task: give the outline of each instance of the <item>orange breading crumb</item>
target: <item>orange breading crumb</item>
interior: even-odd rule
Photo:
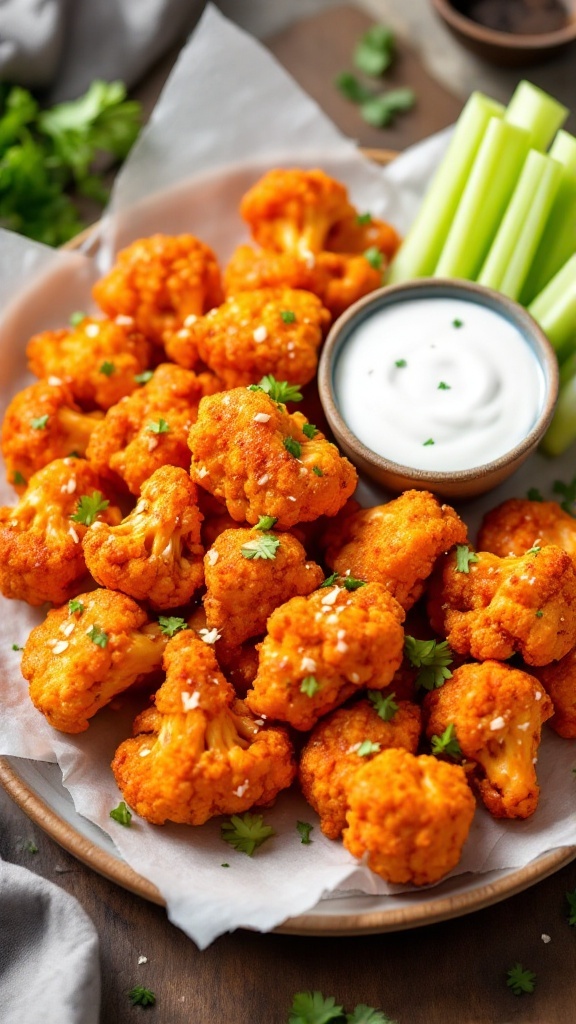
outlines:
[[[561,736],[568,739],[576,739],[576,647],[570,650],[563,658],[533,671],[542,684],[552,701],[554,712],[550,720],[550,726]]]
[[[380,584],[372,583],[353,591],[337,586],[321,588],[307,597],[295,597],[274,611],[268,621],[268,632],[260,647],[259,670],[246,702],[254,711],[289,723],[299,730],[311,729],[320,717],[338,706],[354,693],[365,687],[380,689],[390,682],[402,659],[404,613],[399,605]]]
[[[455,544],[466,542],[467,528],[451,506],[442,504],[428,491],[409,490],[387,504],[342,514],[328,529],[325,536],[327,564],[341,574],[351,572],[354,576],[370,581],[382,583],[407,611],[418,600],[439,556]]]
[[[340,708],[324,718],[316,725],[303,749],[299,766],[299,780],[305,798],[319,815],[323,833],[331,839],[337,839],[346,825],[347,789],[352,776],[372,757],[383,749],[400,747],[416,754],[421,730],[421,711],[417,705],[404,701],[398,703],[396,712],[389,721],[383,720],[369,700],[362,700],[351,707]],[[366,753],[363,747],[367,742],[373,747]]]
[[[164,824],[167,820],[199,826],[214,815],[240,813],[255,805],[267,805],[293,781],[296,772],[291,744],[284,729],[260,727],[241,701],[236,700],[233,689],[221,674],[213,650],[190,631],[178,633],[168,644],[164,660],[166,680],[155,695],[155,707],[143,712],[134,722],[134,738],[124,741],[117,750],[111,767],[125,800],[139,815],[156,824]]]
[[[435,883],[458,864],[474,816],[475,802],[462,767],[446,763],[426,755],[416,756],[403,749],[387,749],[354,773],[348,788],[347,828],[343,832],[344,846],[358,859],[366,858],[369,868],[391,883],[423,885]]]
[[[457,669],[441,688],[427,694],[424,703],[427,736],[440,735],[452,724],[463,756],[477,765],[478,770],[471,780],[488,809],[495,817],[526,818],[536,811],[539,793],[534,766],[540,742],[542,725],[552,714],[552,704],[542,687],[532,675],[496,661],[489,660],[479,664],[466,664]]]
[[[483,520],[478,537],[478,548],[503,557],[510,555],[522,555],[535,546],[556,545],[568,553],[576,564],[576,520],[562,509],[556,502],[531,501],[526,499],[510,499],[487,513]]]
[[[186,330],[186,318],[201,315],[222,301],[222,295],[219,266],[212,249],[190,234],[173,236],[157,234],[147,238],[139,239],[118,253],[117,261],[108,274],[93,286],[93,296],[98,305],[110,316],[131,317],[138,330],[156,344],[161,344],[164,331]]]

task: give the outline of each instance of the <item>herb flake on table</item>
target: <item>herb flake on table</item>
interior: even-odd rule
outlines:
[[[23,647],[16,643],[12,643],[12,651],[18,652],[23,650]]]
[[[563,497],[564,500],[560,503],[560,507],[571,516],[575,518],[576,514],[574,507],[574,503],[576,500],[576,478],[575,476],[569,484],[559,480],[554,481],[552,488],[553,492]]]
[[[139,1005],[143,1007],[149,1007],[154,1005],[156,1001],[156,997],[154,992],[142,986],[136,986],[128,992],[128,997],[132,1005],[132,1006]]]
[[[527,499],[531,501],[539,502],[543,502],[543,497],[539,489],[535,487],[530,487],[527,492]]]
[[[305,845],[309,845],[313,842],[310,838],[310,834],[313,830],[313,826],[309,823],[298,820],[296,824],[296,829],[301,839],[301,844]]]
[[[576,889],[571,892],[566,892],[566,898],[569,910],[568,917],[568,922],[570,926],[576,927]],[[572,771],[576,773],[576,768]]]
[[[321,992],[317,991],[295,993],[290,1011],[289,1024],[328,1024],[332,1021],[342,1021],[344,1012],[342,1005],[337,1005],[333,996],[325,998]]]
[[[256,849],[260,847],[263,843],[276,834],[271,826],[265,824],[263,816],[247,812],[242,815],[234,815],[222,824],[220,833],[222,840],[228,843],[232,848],[249,856],[253,855]]]
[[[374,24],[359,38],[353,53],[353,61],[358,70],[371,77],[378,77],[384,74],[392,64],[395,52],[395,38],[391,29],[383,24]]]
[[[523,967],[523,965],[517,962],[507,972],[507,986],[510,987],[515,996],[519,996],[526,993],[532,993],[535,988],[536,977],[535,973]]]

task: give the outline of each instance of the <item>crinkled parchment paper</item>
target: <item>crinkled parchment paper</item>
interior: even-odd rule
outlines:
[[[343,138],[265,50],[209,7],[177,64],[149,124],[118,179],[109,214],[102,227],[94,259],[86,255],[55,252],[5,232],[0,233],[0,358],[1,376],[0,415],[12,395],[28,382],[23,348],[32,332],[65,323],[71,311],[90,308],[90,282],[109,265],[114,249],[142,233],[191,231],[215,247],[223,261],[245,234],[237,212],[238,198],[264,167],[279,165],[320,165],[347,183],[356,206],[390,218],[402,231],[407,227],[431,172],[445,145],[446,133],[413,148],[384,172],[361,159],[352,141]],[[323,894],[334,890],[373,893],[397,892],[354,860],[341,846],[322,837],[315,815],[296,792],[282,793],[273,809],[264,813],[277,834],[250,859],[221,841],[219,819],[195,829],[179,826],[154,827],[133,816],[131,829],[122,828],[108,816],[120,797],[108,766],[116,746],[129,732],[138,697],[123,697],[120,710],[100,712],[84,735],[70,737],[54,732],[30,703],[12,643],[22,644],[42,613],[2,598],[0,610],[0,753],[59,763],[77,811],[108,833],[125,861],[157,886],[166,900],[170,918],[202,947],[224,932],[244,925],[265,931],[313,906]],[[480,808],[456,874],[522,866],[545,851],[576,842],[574,745],[548,732],[540,757],[541,804],[532,821],[496,822]],[[573,476],[570,458],[547,464],[536,456],[498,493],[462,509],[473,528],[482,510],[537,483],[545,492],[553,478]],[[311,845],[303,846],[295,827],[298,818],[315,824]],[[12,489],[0,482],[0,503],[13,504]],[[374,504],[384,496],[364,487],[364,496]]]

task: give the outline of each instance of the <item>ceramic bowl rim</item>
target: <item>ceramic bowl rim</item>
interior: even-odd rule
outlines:
[[[443,19],[452,27],[464,35],[477,42],[504,50],[514,50],[520,52],[524,50],[537,50],[542,51],[571,42],[576,40],[576,16],[569,10],[570,21],[563,27],[550,32],[535,34],[505,32],[490,28],[480,24],[456,9],[451,0],[432,0],[432,5]]]

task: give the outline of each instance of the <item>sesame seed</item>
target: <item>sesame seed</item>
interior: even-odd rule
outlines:
[[[288,496],[288,500],[293,501],[291,502],[296,502],[296,497],[292,496]]]
[[[265,341],[268,337],[268,333],[267,329],[265,325],[259,325],[253,332],[253,338],[256,343],[261,343]]]
[[[197,474],[200,479],[204,479],[209,473],[208,469],[204,466],[202,466],[197,472]]]
[[[148,962],[148,957],[142,955],[138,957],[138,961],[137,962],[139,966]]]
[[[100,332],[100,327],[97,323],[93,323],[86,326],[85,331],[86,336],[91,337],[96,337]]]
[[[265,473],[257,480],[257,485],[260,486],[264,486],[269,480],[269,474]]]
[[[269,421],[271,417],[270,414],[262,413],[262,412],[257,414],[253,417],[253,421],[257,423],[265,423]]]
[[[70,526],[68,532],[74,542],[75,543],[79,543],[79,537],[76,531],[73,526]]]
[[[340,591],[340,587],[335,587],[325,595],[321,600],[321,604],[325,606],[329,606],[334,605],[339,595]]]
[[[315,265],[315,255],[311,252],[307,252],[304,257],[304,262],[307,269],[313,269]]]
[[[189,314],[184,320],[184,327],[189,327],[191,326],[197,321],[198,317],[193,314]]]
[[[219,552],[212,547],[207,553],[207,560],[209,565],[215,565],[219,558]]]
[[[351,682],[355,684],[359,683],[360,679],[359,674],[355,672],[354,673],[350,673],[349,677]]]
[[[359,749],[361,745],[361,742],[357,742],[349,747],[346,751],[346,754],[349,754],[356,753]]]
[[[517,728],[521,731],[526,731],[530,728],[530,723],[528,722],[524,722],[526,723],[518,724]]]
[[[67,637],[71,634],[75,627],[75,621],[69,621],[61,624],[60,629]]]
[[[544,944],[547,944],[551,942],[551,936],[545,933],[541,934],[541,939]]]
[[[56,376],[49,376],[47,380],[47,383],[52,386],[57,386],[62,384],[63,382],[61,379]]]
[[[191,711],[199,706],[200,699],[200,695],[198,691],[195,691],[191,694],[184,692],[181,695],[182,706],[184,711]]]
[[[505,721],[502,716],[498,716],[490,722],[489,727],[491,731],[496,731],[501,729],[505,727]]]
[[[122,326],[132,326],[134,322],[133,317],[122,314],[118,314],[115,319],[116,324]]]
[[[189,331],[184,328],[180,330],[176,333],[176,337],[186,340],[190,337]]]
[[[216,628],[211,629],[203,628],[198,631],[200,637],[205,643],[209,644],[213,644],[217,641],[221,639],[221,635]]]
[[[259,718],[254,720],[254,724],[258,725],[259,726],[263,726],[264,724],[264,720],[261,718]]]
[[[150,435],[147,438],[147,443],[149,452],[154,451],[158,445],[159,442],[157,437]]]
[[[245,794],[248,789],[250,784],[247,778],[242,785],[241,785],[235,790],[233,792],[234,795],[240,798]]]
[[[139,752],[139,757],[144,757],[150,754],[151,752],[151,748],[142,748]]]
[[[348,650],[348,646],[344,641],[340,640],[338,640],[336,646],[336,650],[341,653],[346,653]]]
[[[306,656],[302,658],[301,665],[301,672],[312,673],[316,670],[317,664],[315,660],[310,657]]]
[[[66,640],[60,640],[55,643],[53,647],[53,653],[57,655],[63,653],[68,647],[70,643]]]
[[[536,691],[535,692],[535,699],[536,701],[540,701],[542,697],[542,691],[538,690]]]

